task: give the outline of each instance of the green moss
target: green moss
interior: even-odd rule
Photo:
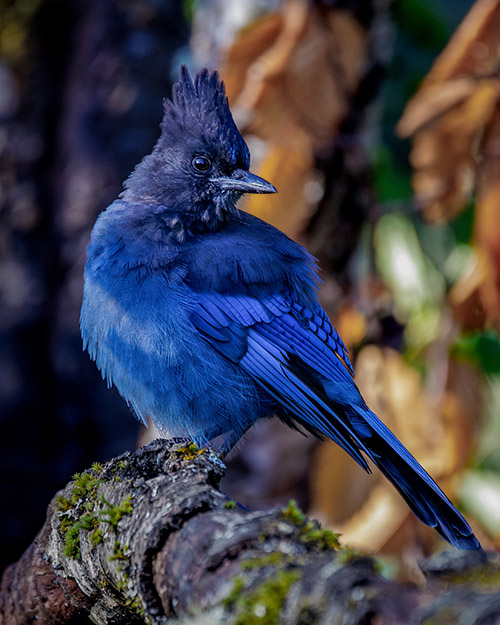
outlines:
[[[73,505],[69,498],[60,495],[57,499],[57,510],[59,521],[60,530],[63,535],[65,535],[69,528],[70,528],[74,521],[70,518],[70,514],[73,509]]]
[[[262,568],[266,566],[273,566],[279,565],[288,560],[289,560],[289,557],[282,553],[278,551],[272,552],[263,556],[250,559],[246,560],[241,563],[241,569],[245,570],[254,569],[258,569]]]
[[[120,560],[128,563],[130,557],[124,553],[129,550],[127,546],[121,546],[119,540],[115,540],[113,550],[113,554],[108,557],[108,561],[115,561]]]
[[[90,515],[83,515],[76,521],[68,526],[65,532],[64,538],[63,553],[66,556],[75,559],[79,559],[81,555],[79,538],[80,530],[91,531],[95,528],[96,520]]]
[[[182,457],[187,460],[193,459],[199,455],[203,454],[206,450],[203,448],[199,449],[195,443],[189,443],[189,444],[180,448],[176,450],[177,455]]]
[[[233,581],[233,587],[230,594],[226,598],[222,600],[222,604],[227,607],[230,607],[240,599],[242,592],[244,588],[244,581],[242,577],[235,577]]]
[[[69,496],[60,496],[57,500],[57,510],[60,530],[64,540],[63,551],[64,555],[73,559],[81,558],[80,541],[80,531],[96,531],[98,522],[92,512],[98,487],[104,481],[96,476],[97,470],[93,469],[93,472],[75,473],[73,487]]]
[[[339,535],[331,530],[322,528],[317,521],[312,520],[308,520],[304,513],[299,508],[293,498],[282,512],[283,517],[294,525],[300,528],[300,540],[305,543],[314,544],[321,549],[330,549],[335,550],[339,548],[340,544],[338,539]]]
[[[321,549],[325,550],[327,549],[336,550],[340,547],[339,538],[338,540],[339,534],[335,533],[329,529],[324,529],[316,522],[312,521],[308,521],[302,529],[300,538],[303,543],[313,543]]]
[[[94,463],[90,471],[75,474],[73,487],[69,496],[60,496],[57,501],[57,510],[59,521],[59,527],[64,540],[63,553],[69,558],[77,559],[81,558],[80,539],[80,530],[91,532],[89,539],[94,547],[103,541],[103,533],[99,526],[99,521],[107,522],[114,531],[122,517],[133,512],[132,495],[128,495],[118,506],[110,504],[104,497],[100,498],[105,507],[97,516],[95,511],[98,487],[106,481],[101,476],[103,467],[98,463]]]
[[[104,496],[101,496],[101,501],[107,508],[101,511],[99,516],[100,520],[110,525],[115,530],[120,520],[125,516],[132,513],[133,509],[132,500],[132,495],[127,495],[120,505],[113,505],[106,500]]]
[[[57,504],[58,504],[57,508],[58,512],[67,512],[67,511],[72,509],[73,505],[71,501],[67,497],[63,496],[59,496],[57,499]]]
[[[338,551],[338,555],[337,559],[340,564],[348,564],[357,560],[361,558],[367,558],[367,555],[355,549],[348,547],[343,547]],[[376,560],[373,558],[374,564]]]
[[[114,543],[112,555],[108,557],[108,562],[116,562],[116,572],[119,576],[116,583],[117,589],[122,592],[126,591],[129,581],[129,577],[128,572],[130,564],[130,559],[127,553],[129,550],[128,546],[120,544],[118,538]]]
[[[80,559],[81,555],[80,545],[79,538],[79,533],[80,529],[76,523],[68,529],[65,535],[64,543],[63,548],[63,555],[76,560]]]
[[[223,508],[227,509],[231,509],[235,508],[236,504],[234,500],[229,500],[223,504]]]
[[[287,507],[282,512],[284,518],[289,521],[295,525],[300,526],[305,522],[306,518],[304,514],[300,509],[294,499],[291,499]]]
[[[90,472],[87,471],[80,474],[78,473],[73,476],[74,484],[71,496],[71,503],[76,504],[83,499],[91,499],[95,497],[98,488],[103,482],[103,480]]]
[[[270,579],[266,580],[260,584],[248,594],[244,594],[244,583],[241,577],[235,578],[233,589],[230,594],[223,602],[225,606],[236,609],[236,617],[232,624],[237,625],[276,625],[279,621],[279,615],[288,594],[291,585],[299,579],[301,574],[296,570],[283,570],[278,572]]]
[[[98,528],[97,528],[91,533],[90,538],[91,543],[94,547],[103,542],[103,536],[102,529]]]
[[[119,565],[117,568],[118,572],[122,572],[122,575],[121,574],[121,579],[118,580],[116,585],[118,590],[123,591],[125,591],[128,585],[129,581],[129,576],[127,572],[123,572],[122,571],[122,567]]]
[[[125,604],[128,609],[134,612],[138,615],[142,617],[144,616],[144,609],[141,601],[138,595],[135,595],[126,599]],[[130,578],[127,572],[123,572],[121,578],[117,583],[117,589],[121,592],[125,594],[126,593]],[[121,570],[119,566],[116,570]]]
[[[80,529],[82,529],[88,531],[92,531],[96,529],[97,521],[95,517],[94,517],[90,514],[84,514],[84,515],[80,517],[79,523],[80,525]]]
[[[141,617],[145,616],[144,615],[144,609],[141,601],[138,595],[135,596],[127,600],[126,605],[128,608],[133,610],[137,614]]]
[[[442,580],[455,585],[462,584],[472,585],[478,588],[486,589],[489,587],[498,587],[500,583],[500,571],[497,569],[486,564],[482,567],[473,568],[458,572],[449,572],[442,574]]]

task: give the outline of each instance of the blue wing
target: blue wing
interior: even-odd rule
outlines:
[[[368,472],[369,467],[363,454],[367,455],[396,487],[419,518],[428,525],[435,528],[450,543],[462,549],[479,549],[480,545],[465,520],[431,478],[394,435],[365,404],[353,380],[353,372],[346,349],[338,334],[319,305],[303,306],[284,296],[276,295],[261,299],[240,295],[233,296],[214,293],[199,294],[198,307],[193,311],[191,319],[199,334],[221,354],[236,363],[294,419],[314,433],[326,435],[340,445]]]
[[[345,395],[346,406],[360,397],[352,378],[353,370],[344,344],[319,305],[313,310],[301,306],[283,296],[277,295],[261,300],[245,296],[212,294],[200,294],[198,308],[192,313],[192,321],[202,336],[219,352],[239,365],[285,409],[311,431],[330,437],[347,451],[365,470],[370,471],[368,465],[360,450],[366,451],[342,410],[336,410],[321,386],[320,379],[327,379],[338,387],[338,397]]]

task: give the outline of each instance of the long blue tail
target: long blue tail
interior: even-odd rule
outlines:
[[[343,394],[342,403],[335,399],[339,394],[339,383],[321,380],[300,362],[288,358],[288,369],[282,366],[279,370],[282,376],[279,380],[280,394],[263,381],[257,379],[266,391],[276,397],[288,414],[281,416],[288,423],[294,420],[314,434],[331,438],[347,451],[365,470],[370,471],[365,456],[369,457],[399,491],[411,509],[421,521],[438,531],[444,539],[457,548],[469,550],[482,548],[465,519],[444,494],[434,481],[396,437],[365,404],[353,382],[342,387]]]
[[[481,545],[464,518],[427,473],[387,427],[367,407],[362,416],[367,424],[359,426],[353,424],[356,433],[363,446],[365,452],[376,465],[398,490],[417,517],[424,523],[436,529],[444,539],[458,548],[468,550],[481,549]]]

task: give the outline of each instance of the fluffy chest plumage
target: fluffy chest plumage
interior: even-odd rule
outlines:
[[[234,419],[246,420],[251,423],[261,416],[254,394],[253,384],[231,362],[221,358],[198,334],[191,322],[190,315],[196,304],[196,298],[191,290],[177,278],[172,280],[172,271],[164,273],[154,272],[138,279],[135,270],[111,284],[108,279],[100,282],[88,267],[85,286],[81,320],[82,335],[87,348],[109,385],[114,384],[142,422],[152,417],[159,429],[167,436],[189,436],[200,444],[206,444],[207,434],[214,428],[214,436],[235,428]],[[228,386],[234,391],[230,401],[225,397]]]

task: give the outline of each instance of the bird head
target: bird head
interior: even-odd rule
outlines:
[[[210,224],[224,219],[225,215],[233,210],[238,199],[243,193],[273,193],[277,190],[267,181],[249,172],[250,157],[248,148],[234,122],[225,92],[224,83],[220,81],[218,73],[204,69],[192,79],[186,67],[182,66],[180,72],[180,81],[174,85],[172,100],[164,101],[164,115],[161,125],[161,135],[152,152],[141,161],[125,184],[124,198],[130,197],[165,207],[190,217],[190,221],[197,220]]]

